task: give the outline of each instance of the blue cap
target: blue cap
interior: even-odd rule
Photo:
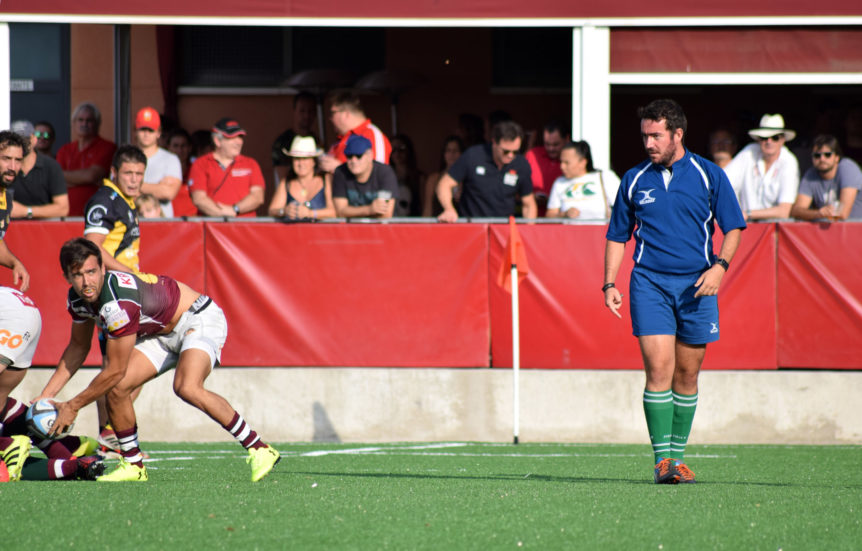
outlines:
[[[356,155],[361,155],[363,154],[372,147],[372,143],[366,138],[362,136],[354,134],[348,138],[344,151],[345,156]]]

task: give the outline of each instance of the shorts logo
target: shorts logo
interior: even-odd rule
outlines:
[[[643,205],[655,202],[655,198],[651,196],[651,193],[656,190],[652,189],[646,190],[641,190],[637,192],[643,195],[638,203],[638,204]]]
[[[35,304],[30,297],[27,296],[18,292],[13,292],[12,295],[19,299],[21,303],[27,306],[35,307]]]
[[[710,322],[711,324],[711,328],[710,333],[713,334],[718,333],[719,331],[718,327],[717,322]]]
[[[117,282],[120,287],[135,289],[137,288],[136,284],[133,277],[131,275],[120,272],[116,273],[116,278]]]
[[[23,343],[24,339],[21,335],[13,334],[5,329],[0,329],[0,346],[6,346],[11,349],[17,348]]]

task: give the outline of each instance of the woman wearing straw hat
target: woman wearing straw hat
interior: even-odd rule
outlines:
[[[330,175],[323,176],[317,173],[317,159],[323,152],[316,147],[315,138],[308,136],[296,136],[291,143],[290,150],[281,150],[292,159],[292,165],[287,177],[280,180],[276,188],[269,207],[269,216],[284,217],[293,220],[312,220],[335,217],[335,210],[332,198]]]
[[[796,132],[785,127],[784,118],[779,114],[765,114],[760,121],[760,127],[750,130],[749,134],[755,142],[744,147],[724,169],[735,191],[746,220],[760,220],[774,218],[788,218],[796,197],[800,178],[797,157],[784,145],[796,137]]]

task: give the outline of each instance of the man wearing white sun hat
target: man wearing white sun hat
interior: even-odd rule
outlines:
[[[799,184],[799,167],[797,159],[785,144],[795,138],[796,132],[785,127],[785,122],[781,114],[765,114],[760,121],[760,126],[748,132],[755,142],[747,145],[739,152],[725,169],[727,175],[735,191],[746,220],[758,220],[789,217],[791,207],[795,201]]]

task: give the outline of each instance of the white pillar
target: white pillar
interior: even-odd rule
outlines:
[[[610,29],[606,27],[585,26],[573,29],[572,135],[572,140],[586,140],[590,144],[594,163],[596,168],[610,169]]]
[[[10,38],[9,27],[7,23],[0,23],[0,130],[9,128],[11,123],[11,98],[10,77],[11,67]]]

